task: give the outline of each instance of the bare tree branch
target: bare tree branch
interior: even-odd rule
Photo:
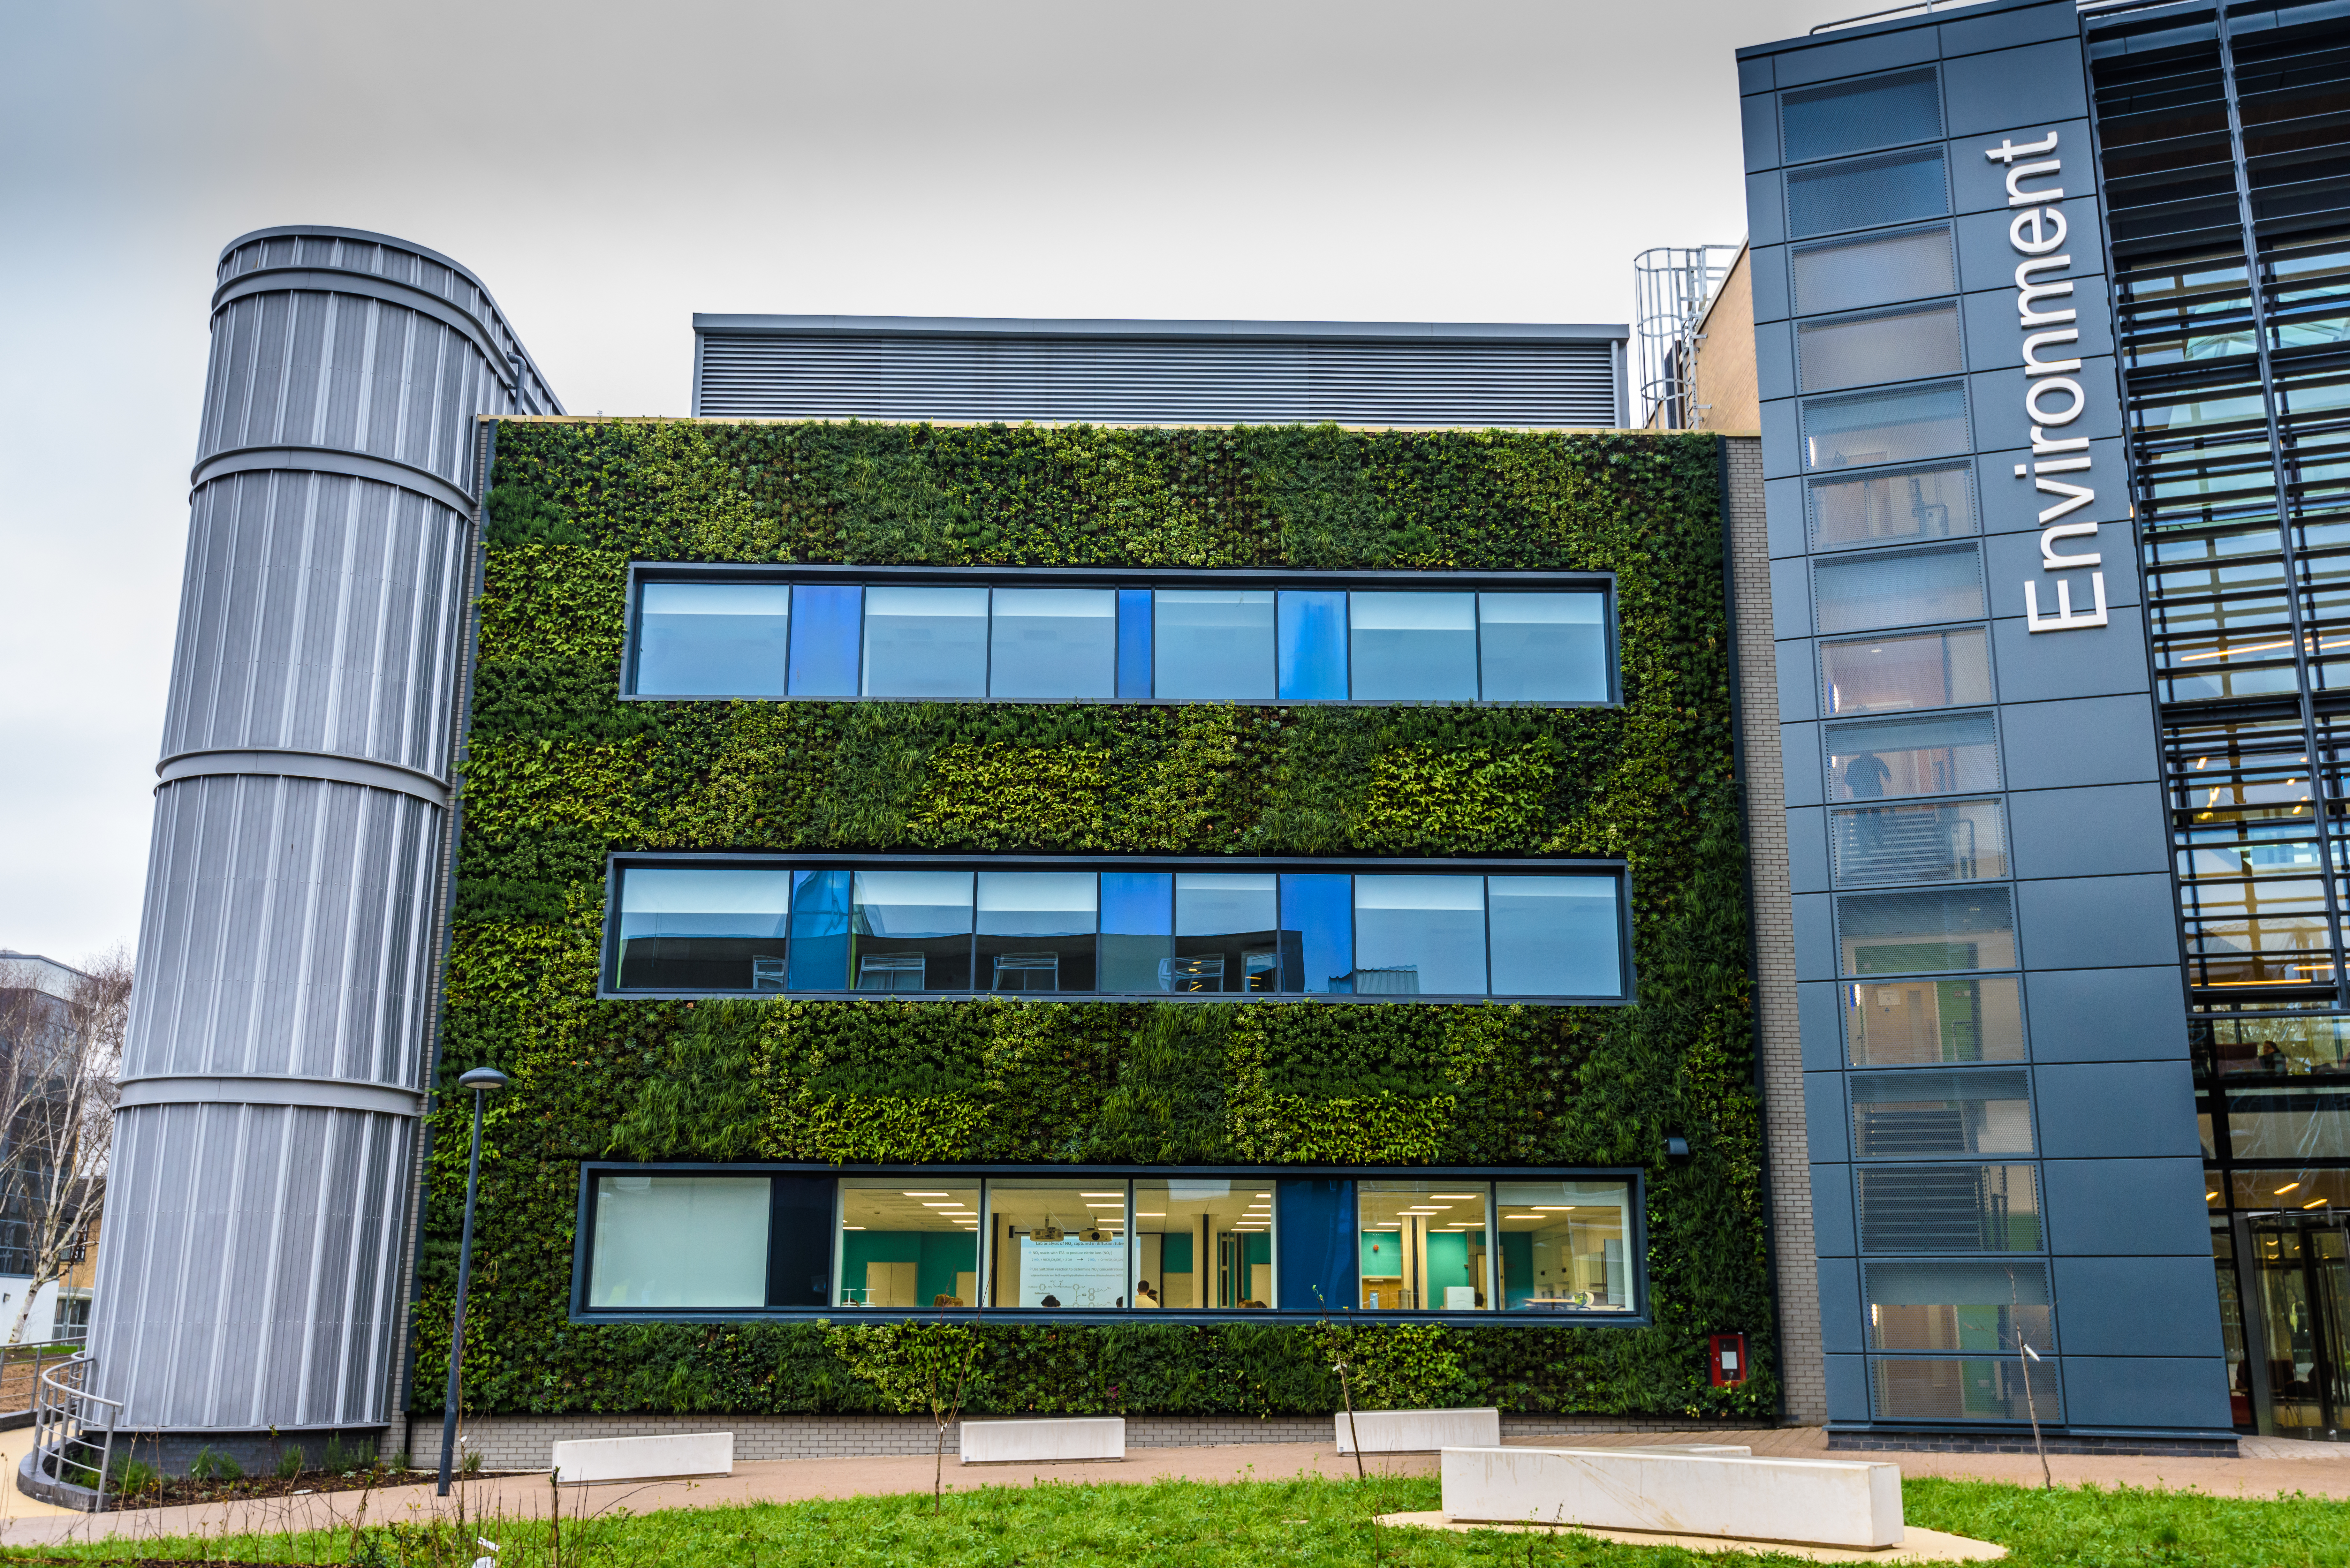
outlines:
[[[103,1202],[132,978],[130,955],[119,948],[91,961],[61,988],[48,972],[19,961],[0,965],[0,1220],[17,1234],[30,1282],[10,1320],[5,1345],[20,1344],[34,1304],[43,1289],[66,1276],[88,1240]]]

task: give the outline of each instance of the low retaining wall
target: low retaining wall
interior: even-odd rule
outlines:
[[[552,1467],[552,1446],[557,1441],[731,1430],[736,1463],[782,1459],[932,1454],[941,1440],[933,1421],[923,1416],[605,1415],[495,1416],[469,1418],[463,1428],[467,1451],[480,1451],[484,1468],[493,1470],[544,1470]],[[1130,1416],[1125,1418],[1128,1449],[1273,1443],[1332,1444],[1333,1428],[1330,1416],[1274,1417]],[[1694,1422],[1618,1418],[1503,1415],[1503,1437],[1639,1432],[1705,1432],[1721,1428]],[[404,1443],[398,1425],[386,1438],[387,1446],[404,1446],[417,1463],[437,1462],[441,1426],[436,1415],[409,1417]],[[950,1423],[944,1440],[950,1456],[960,1450],[960,1428]]]
[[[1852,1432],[1829,1429],[1826,1446],[1830,1450],[1858,1452],[1894,1451],[2024,1454],[2036,1452],[2031,1432],[2004,1429],[1983,1432]],[[2239,1449],[2234,1437],[2208,1438],[2051,1434],[2045,1438],[2045,1449],[2050,1454],[2078,1455],[2238,1458]]]

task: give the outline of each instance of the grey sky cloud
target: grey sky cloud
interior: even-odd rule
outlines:
[[[257,226],[309,222],[385,231],[450,254],[483,275],[574,411],[684,412],[693,311],[1569,321],[1627,320],[1631,255],[1652,244],[1734,241],[1744,230],[1733,47],[1802,31],[1840,11],[1786,0],[1663,0],[1647,5],[1340,3],[1283,0],[1147,6],[1020,0],[999,4],[407,4],[17,2],[0,78],[0,539],[7,563],[0,667],[0,945],[74,956],[136,934],[215,258],[226,240]]]

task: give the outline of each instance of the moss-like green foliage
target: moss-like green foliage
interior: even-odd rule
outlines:
[[[586,421],[505,422],[497,441],[441,1072],[494,1062],[516,1078],[491,1109],[466,1378],[478,1410],[850,1411],[914,1408],[909,1351],[937,1324],[577,1325],[567,1322],[578,1165],[585,1158],[1640,1166],[1648,1170],[1650,1327],[988,1324],[976,1410],[1319,1413],[1337,1397],[1326,1368],[1343,1342],[1374,1402],[1492,1402],[1511,1409],[1762,1417],[1776,1408],[1735,783],[1715,443],[1702,437],[1270,429],[1170,430]],[[1630,864],[1638,1003],[1620,1008],[894,1001],[598,1002],[594,996],[608,849],[841,850],[1599,856]],[[1625,703],[1608,710],[619,702],[625,580],[629,560],[1606,570],[1617,574]],[[440,1386],[463,1169],[463,1106],[438,1112],[418,1325],[420,1388]],[[1732,1329],[1753,1336],[1756,1376],[1736,1390],[1707,1386],[1704,1335]],[[1663,1161],[1668,1134],[1691,1140],[1689,1164]]]

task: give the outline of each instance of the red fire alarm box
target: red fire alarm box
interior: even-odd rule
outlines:
[[[1738,1386],[1747,1380],[1749,1370],[1747,1356],[1746,1337],[1742,1334],[1711,1334],[1709,1339],[1711,1382],[1715,1386]]]

